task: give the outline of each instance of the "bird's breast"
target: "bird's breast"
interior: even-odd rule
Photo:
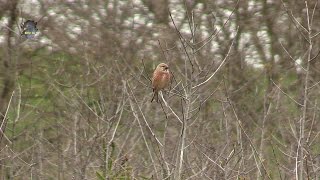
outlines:
[[[158,72],[154,74],[153,81],[153,86],[156,90],[160,90],[167,87],[170,81],[170,73],[168,72]]]

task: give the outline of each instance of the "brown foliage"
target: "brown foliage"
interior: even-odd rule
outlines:
[[[153,179],[308,179],[319,179],[319,118],[318,97],[319,79],[318,75],[320,11],[316,1],[279,1],[275,0],[223,1],[188,0],[182,1],[169,0],[149,1],[44,1],[40,0],[36,2],[14,1],[1,1],[0,17],[4,23],[1,29],[1,45],[0,90],[1,130],[4,131],[0,150],[1,176],[8,179],[30,177],[38,179],[115,179],[119,178],[136,179],[148,178]],[[163,90],[160,96],[160,104],[150,102],[152,96],[151,77],[153,69],[161,62],[168,63],[173,76],[169,90]],[[26,40],[19,36],[18,27],[22,17],[38,21],[39,35],[35,40]]]

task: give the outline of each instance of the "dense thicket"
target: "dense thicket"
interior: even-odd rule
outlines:
[[[36,1],[0,0],[0,18],[1,22],[0,41],[0,141],[0,174],[3,179],[195,179],[319,179],[320,175],[319,74],[319,60],[320,6],[317,0],[241,0],[237,1],[227,0],[164,0],[150,1],[146,0],[72,1]],[[152,94],[150,78],[153,70],[160,62],[168,63],[174,76],[170,89],[163,93],[161,104],[150,102]],[[20,36],[19,24],[26,19],[38,21],[39,32],[36,38],[27,40]]]

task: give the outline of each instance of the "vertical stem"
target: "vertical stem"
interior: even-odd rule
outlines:
[[[303,111],[302,118],[300,122],[300,136],[299,140],[300,148],[300,155],[299,162],[300,160],[299,173],[299,178],[300,180],[304,179],[304,156],[305,132],[305,124],[307,116],[307,104],[308,94],[309,78],[310,64],[312,48],[311,29],[309,13],[308,8],[307,1],[305,1],[307,13],[308,33],[308,40],[309,42],[307,63],[305,79],[304,86],[304,94]]]
[[[15,0],[10,2],[10,16],[8,24],[7,43],[6,55],[3,60],[3,87],[0,96],[0,115],[0,123],[1,127],[0,132],[0,144],[3,136],[4,136],[7,120],[8,119],[1,115],[5,114],[11,94],[14,89],[15,82],[16,76],[16,64],[18,51],[17,48],[13,42],[12,39],[14,37],[14,33],[12,29],[14,29],[14,26],[16,22],[17,16],[16,12],[18,3],[18,0]],[[12,53],[15,52],[16,54]]]
[[[266,101],[268,102],[264,104],[268,105],[264,108],[265,110],[263,111],[265,111],[262,124],[261,131],[261,135],[260,146],[259,155],[260,159],[264,159],[264,151],[263,153],[265,145],[264,141],[266,132],[265,124],[266,124],[267,117],[271,108],[271,103],[268,98],[268,94],[266,94],[265,98],[265,102]],[[264,179],[265,177],[263,172],[262,177],[259,172],[258,170],[257,175],[257,179]],[[262,164],[259,164],[259,169],[262,169]]]
[[[181,100],[181,105],[183,116],[182,123],[181,134],[181,138],[180,143],[181,141],[180,148],[180,155],[179,164],[178,175],[177,179],[181,179],[182,170],[183,170],[184,152],[185,147],[186,131],[186,120],[188,119],[189,105],[190,101],[188,100],[189,98],[190,97],[186,95],[186,101],[187,105],[185,110],[183,109],[183,105],[182,101],[184,100]]]
[[[77,143],[77,135],[79,118],[77,111],[73,116],[73,128],[72,133],[73,131],[73,155],[74,171],[73,175],[76,180],[78,177],[78,166],[80,162],[78,159],[80,158],[77,152],[78,151],[77,148],[78,144]]]
[[[131,98],[129,98],[129,102],[131,110],[133,114],[133,115],[137,121],[145,144],[149,154],[152,165],[153,164],[155,176],[155,179],[159,179],[159,178],[158,174],[157,169],[154,158],[153,158],[151,149],[148,144],[146,135],[145,134],[143,130],[143,128],[138,115],[137,111],[136,111],[134,103],[138,104],[136,100],[132,90],[129,85],[129,84],[127,85],[130,91],[129,93],[127,90],[128,89],[125,89],[130,97],[132,95],[134,101],[133,102]]]
[[[179,165],[178,178],[176,179],[181,179],[182,170],[183,166],[184,153],[185,143],[185,128],[186,130],[185,126],[186,128],[185,124],[185,120],[183,120],[182,128],[181,133],[181,138],[180,157]]]
[[[43,172],[43,160],[42,162],[43,156],[43,146],[41,142],[41,139],[43,139],[43,133],[42,129],[37,129],[38,132],[36,133],[37,135],[38,136],[36,141],[38,142],[37,155],[38,170],[37,171],[38,177],[39,179],[43,179],[43,176],[41,175],[45,174]]]

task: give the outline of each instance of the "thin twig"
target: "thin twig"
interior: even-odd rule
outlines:
[[[7,116],[11,102],[14,92],[15,91],[13,91],[9,100],[7,108],[5,113],[3,117],[1,114],[0,117],[2,116],[3,118],[0,128],[0,144],[2,140],[2,137],[4,137],[11,145],[12,143],[9,139],[5,134],[5,132],[7,121]]]
[[[304,106],[304,105],[298,102],[288,94],[281,89],[272,79],[270,79],[273,84],[285,95],[291,99],[293,101],[300,106]]]
[[[228,17],[228,18],[224,23],[222,27],[217,31],[216,30],[216,34],[215,32],[210,36],[209,37],[207,42],[206,42],[198,48],[195,52],[197,52],[201,49],[207,44],[216,36],[218,35],[229,21],[231,17],[235,11],[238,7],[238,5],[240,1],[241,0],[238,0],[234,8]]]
[[[210,77],[208,78],[203,82],[199,84],[192,87],[192,89],[193,89],[205,84],[206,83],[216,74],[225,63],[226,59],[227,60],[230,53],[233,45],[236,38],[235,38],[233,38],[231,45],[230,44],[229,49],[225,57],[218,67]],[[236,37],[236,36],[238,32],[239,27],[237,27],[236,33],[235,37]]]
[[[188,52],[187,51],[186,46],[184,42],[183,37],[180,32],[177,28],[172,16],[171,12],[170,11],[169,9],[169,15],[173,24],[178,35],[181,43],[183,47],[183,48],[188,60],[189,60],[190,64],[192,68],[192,74],[194,70],[193,66],[194,66],[192,62]]]
[[[296,62],[296,61],[287,50],[284,46],[280,40],[279,42],[281,46],[284,50],[286,53],[290,58],[293,62],[305,71],[307,70],[300,64]]]

